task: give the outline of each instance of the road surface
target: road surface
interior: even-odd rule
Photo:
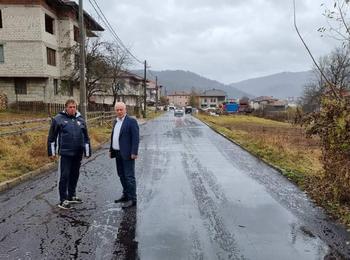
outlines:
[[[346,229],[331,222],[320,208],[313,205],[304,193],[273,169],[224,138],[190,115],[175,118],[171,111],[156,119],[148,122],[140,127],[141,138],[139,158],[137,162],[138,207],[124,210],[112,201],[121,195],[121,187],[117,178],[114,161],[108,158],[108,145],[83,162],[77,193],[85,202],[68,211],[57,208],[57,172],[53,171],[37,179],[22,184],[9,191],[0,194],[0,259],[207,259],[350,259],[350,237]]]

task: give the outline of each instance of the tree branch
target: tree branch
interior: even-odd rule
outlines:
[[[304,40],[300,33],[296,23],[296,15],[295,0],[293,0],[294,14],[294,26],[297,33],[304,46],[309,54],[314,64],[317,68],[331,89],[331,90],[334,95],[338,100],[340,99],[338,94],[335,89],[334,84],[328,80],[324,73],[320,68],[318,64],[315,60],[310,50]]]

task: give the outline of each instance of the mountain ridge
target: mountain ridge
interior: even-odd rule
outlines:
[[[282,72],[260,77],[253,78],[229,84],[229,85],[238,89],[252,94],[255,96],[272,96],[280,98],[294,97],[298,97],[302,96],[304,87],[307,84],[315,80],[315,76],[312,70],[307,71],[295,72]]]
[[[162,91],[164,95],[172,93],[175,91],[187,91],[189,92],[193,90],[200,92],[211,89],[220,89],[226,92],[228,98],[239,98],[246,96],[250,98],[260,96],[271,96],[279,98],[296,97],[302,96],[304,86],[315,78],[312,71],[290,72],[282,72],[260,77],[252,78],[229,84],[224,84],[218,81],[207,78],[190,71],[178,70],[168,70],[156,71],[150,70],[147,77],[150,79],[155,80],[156,75],[158,78],[158,84],[164,87]],[[143,70],[137,70],[132,72],[143,77]]]
[[[166,90],[167,94],[176,91],[189,91],[194,90],[202,92],[202,91],[210,89],[221,89],[227,93],[228,97],[232,97],[251,96],[249,94],[230,86],[226,85],[215,80],[209,79],[198,74],[194,73],[190,71],[178,70],[171,70],[155,71],[151,70],[147,77],[155,81],[155,76],[159,77],[158,78],[158,84],[163,86]],[[132,71],[132,72],[143,77],[143,71],[141,70]]]

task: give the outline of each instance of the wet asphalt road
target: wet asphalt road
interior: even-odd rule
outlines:
[[[112,201],[121,195],[121,188],[116,175],[114,161],[107,157],[107,145],[83,163],[77,194],[84,199],[84,204],[76,205],[74,210],[66,211],[57,208],[57,175],[55,171],[35,180],[24,183],[7,192],[0,194],[0,259],[208,259],[350,259],[350,236],[344,228],[329,221],[322,211],[311,203],[304,194],[273,169],[214,132],[190,115],[177,119],[169,112],[159,118],[141,126],[140,156],[137,162],[138,208],[123,210]]]

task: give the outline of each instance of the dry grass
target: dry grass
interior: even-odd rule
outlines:
[[[324,182],[323,176],[324,174],[321,161],[321,148],[317,139],[307,139],[303,128],[286,123],[279,122],[251,116],[244,116],[240,115],[213,117],[204,115],[198,115],[199,119],[205,121],[215,129],[240,144],[252,153],[266,161],[280,168],[283,174],[300,186],[303,189],[322,207],[328,212],[330,216],[346,225],[350,226],[350,208],[348,204],[324,200],[324,193],[329,184]]]
[[[303,128],[286,123],[279,122],[251,116],[236,115],[215,117],[203,115],[198,115],[198,118],[206,122],[215,129],[241,145],[254,154],[281,169],[282,173],[297,184],[309,194],[320,206],[324,207],[329,214],[337,220],[349,226],[350,226],[350,208],[347,204],[331,201],[325,201],[322,199],[326,184],[322,178],[324,173],[320,159],[321,155],[321,149],[317,139],[307,139]]]
[[[163,111],[157,111],[151,110],[147,110],[147,115],[146,113],[147,120],[150,120],[155,118],[163,114],[165,112]]]
[[[203,115],[198,115],[200,119],[208,123],[213,127],[238,143],[254,154],[281,169],[286,176],[302,186],[305,177],[311,176],[319,174],[322,170],[322,166],[320,160],[321,152],[317,140],[307,138],[303,129],[299,127],[286,123],[251,116],[237,115],[214,117]]]
[[[38,113],[34,114],[30,113],[20,113],[4,111],[0,111],[0,120],[1,122],[16,121],[27,120],[39,118],[43,118],[48,117],[48,115],[44,113]]]
[[[42,131],[38,131],[17,136],[4,137],[0,138],[0,182],[1,182],[15,178],[27,172],[41,167],[50,162],[50,160],[47,155],[47,136],[48,132],[46,129]],[[90,133],[89,133],[93,149],[94,148],[109,140],[111,130],[109,126],[99,126],[89,128]]]
[[[43,135],[47,135],[47,131],[42,132],[33,133],[17,136],[13,136],[0,138],[1,145],[0,150],[0,182],[11,179],[17,177],[26,172],[33,170],[42,166],[50,162],[47,156],[46,144],[46,140]]]
[[[26,133],[21,135],[13,136],[0,137],[0,182],[1,182],[15,178],[29,171],[37,169],[52,161],[47,157],[47,139],[49,124],[45,122],[41,123],[26,124],[24,128],[35,127],[47,124],[47,129],[33,132]],[[103,125],[89,125],[89,135],[91,140],[91,144],[94,149],[105,142],[109,141],[112,126],[110,122]],[[48,115],[42,114],[20,114],[8,112],[0,112],[0,122],[27,120],[46,117]],[[4,127],[0,127],[0,133],[16,130],[22,126],[18,126]],[[151,119],[162,114],[159,112],[150,111],[147,115],[147,120]]]

